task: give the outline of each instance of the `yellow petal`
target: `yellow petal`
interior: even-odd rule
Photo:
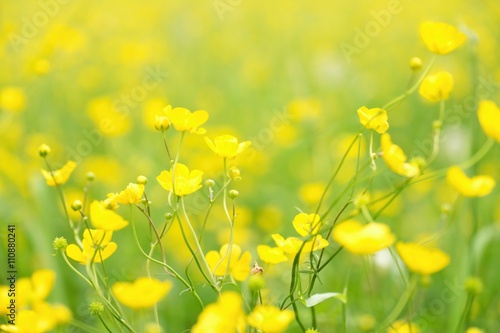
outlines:
[[[494,139],[498,142],[500,142],[500,109],[493,101],[487,100],[483,100],[479,102],[478,115],[479,122],[485,134],[489,137]]]
[[[453,77],[450,73],[445,71],[443,71],[427,76],[422,82],[419,88],[420,95],[426,99],[431,102],[438,102],[442,100],[446,100],[449,96],[453,88],[454,82]]]
[[[355,220],[348,220],[335,227],[332,234],[334,240],[338,243],[343,246],[349,251],[355,254],[371,254],[388,247],[394,243],[395,237],[388,226],[381,223],[371,222],[363,225]]]
[[[416,243],[408,243],[398,242],[395,247],[401,258],[405,263],[410,271],[425,275],[429,275],[437,272],[445,268],[450,263],[450,257],[444,252],[436,248],[428,248]]]
[[[442,22],[434,22],[426,21],[420,27],[420,34],[427,48],[432,52],[443,55],[449,53],[464,43],[466,39],[466,35],[453,26]]]
[[[453,166],[448,169],[447,174],[447,182],[458,192],[462,195],[468,197],[480,197],[488,195],[492,191],[496,184],[495,180],[488,176],[480,175],[470,178],[457,166]]]
[[[128,225],[128,222],[119,215],[110,209],[106,209],[105,204],[102,202],[96,200],[91,203],[90,209],[90,218],[93,226],[98,229],[109,231],[114,231],[122,229]]]
[[[112,285],[112,292],[119,302],[133,309],[150,308],[160,301],[172,288],[172,283],[169,281],[161,281],[146,277],[138,277],[133,283],[123,282],[118,282]]]
[[[265,245],[258,245],[257,247],[257,251],[259,256],[262,261],[271,264],[275,264],[287,261],[288,259],[280,248],[276,247],[272,247]]]

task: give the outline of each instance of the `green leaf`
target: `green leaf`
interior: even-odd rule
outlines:
[[[305,301],[307,307],[311,307],[316,305],[326,300],[331,298],[335,298],[345,304],[347,303],[347,297],[345,294],[336,292],[331,292],[327,293],[315,294],[310,297],[307,299]]]

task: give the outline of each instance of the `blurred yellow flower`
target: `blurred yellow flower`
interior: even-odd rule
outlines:
[[[203,138],[211,150],[217,154],[217,156],[225,158],[232,159],[247,149],[251,145],[251,141],[246,141],[239,143],[237,138],[231,135],[223,135],[215,137],[214,142],[207,137]]]
[[[368,129],[372,129],[376,131],[380,134],[385,133],[389,127],[387,111],[383,109],[379,108],[373,108],[369,109],[363,106],[357,110],[357,112],[360,122],[364,127]]]
[[[217,302],[210,304],[204,308],[202,312],[199,316],[196,324],[192,327],[191,332],[194,333],[200,333],[245,332],[246,324],[245,314],[242,309],[242,301],[241,297],[238,293],[231,291],[225,291],[218,298]]]
[[[66,183],[76,166],[75,162],[70,160],[60,169],[52,171],[52,172],[42,169],[41,172],[46,181],[47,185],[52,186],[61,185]]]
[[[363,225],[355,220],[348,220],[335,227],[332,234],[334,240],[338,243],[343,246],[349,251],[355,254],[371,254],[388,247],[394,243],[396,238],[387,225],[376,222],[367,223]]]
[[[289,237],[285,239],[282,235],[278,234],[271,234],[272,237],[278,247],[284,251],[282,252],[292,255],[296,255],[302,246],[303,240],[295,237]],[[320,235],[315,235],[312,240],[306,242],[302,250],[303,253],[320,250],[328,246],[329,242]]]
[[[442,55],[449,53],[464,43],[466,39],[466,35],[453,26],[446,23],[426,21],[420,25],[420,34],[426,46],[431,52]]]
[[[40,269],[33,272],[30,278],[22,278],[17,281],[17,288],[18,292],[16,296],[16,302],[18,307],[23,307],[26,305],[33,305],[37,303],[42,302],[49,294],[53,287],[56,278],[55,272],[49,269]]]
[[[422,82],[419,88],[419,92],[422,97],[431,102],[437,102],[448,99],[449,96],[453,88],[454,83],[453,76],[449,72],[441,71],[434,74],[426,76]]]
[[[217,276],[225,276],[226,272],[234,277],[235,280],[240,281],[244,281],[250,273],[250,269],[251,255],[249,251],[247,251],[242,254],[241,248],[234,243],[231,248],[231,252],[229,254],[229,244],[224,244],[221,248],[219,252],[215,251],[209,251],[205,257],[212,272]],[[229,262],[229,269],[228,266],[228,260]]]
[[[453,166],[448,169],[447,174],[447,182],[458,192],[462,195],[466,197],[480,197],[488,195],[492,191],[496,184],[495,180],[489,176],[481,175],[475,176],[470,178],[457,166]]]
[[[144,191],[144,185],[141,184],[129,183],[125,190],[122,191],[115,196],[114,199],[117,202],[121,204],[139,204],[142,199]]]
[[[106,205],[106,201],[102,201],[94,200],[90,206],[90,217],[92,225],[97,229],[100,229],[106,231],[116,231],[122,229],[128,225],[128,221],[125,220]],[[117,196],[112,196],[113,200],[115,200]]]
[[[475,327],[469,327],[466,331],[465,333],[485,333],[485,331],[479,328]]]
[[[129,132],[131,127],[130,106],[119,100],[118,101],[106,96],[93,99],[88,103],[87,112],[90,118],[94,123],[98,130],[99,135],[102,134],[111,137],[121,136]]]
[[[160,301],[172,288],[172,284],[169,280],[164,281],[160,281],[156,279],[145,277],[138,277],[133,283],[125,282],[117,282],[113,284],[111,289],[113,294],[120,303],[130,308],[135,309],[150,308]]]
[[[24,90],[18,87],[6,87],[0,90],[0,109],[7,111],[16,112],[20,112],[24,110],[26,105],[26,99],[25,95]]]
[[[302,201],[303,200],[305,203],[310,204],[317,204],[319,201],[324,191],[326,186],[324,183],[320,182],[315,182],[317,183],[309,183],[302,185],[299,191],[299,195]]]
[[[195,134],[202,134],[207,133],[205,129],[199,127],[207,121],[209,116],[207,112],[203,110],[200,110],[192,112],[185,108],[180,107],[172,108],[169,104],[164,110],[165,114],[173,125],[176,130],[181,131],[188,131]]]
[[[310,98],[305,98],[301,99],[296,99],[290,102],[288,106],[288,111],[295,120],[302,121],[300,120],[316,119],[320,116],[322,107],[321,103],[318,99]]]
[[[410,271],[424,275],[429,275],[437,272],[445,268],[450,263],[450,257],[444,252],[436,248],[425,247],[417,243],[408,243],[398,242],[396,245],[396,249],[404,263],[405,263]]]
[[[314,235],[318,233],[321,225],[320,222],[320,215],[315,214],[298,213],[294,218],[293,222],[293,226],[297,233],[304,237],[310,235]]]
[[[175,163],[174,168],[169,171],[165,170],[161,172],[159,176],[156,177],[157,180],[164,189],[168,191],[173,191],[178,196],[182,197],[186,195],[190,194],[196,191],[202,187],[201,185],[203,172],[199,170],[195,170],[189,171],[188,167],[180,163]]]
[[[479,122],[485,134],[489,137],[494,139],[498,142],[500,142],[500,108],[493,101],[489,100],[482,100],[479,102],[478,115]]]
[[[279,333],[283,332],[287,329],[289,325],[294,319],[294,313],[291,309],[281,310],[277,307],[268,305],[257,305],[253,310],[248,316],[247,320],[249,325],[257,329],[263,333]]]
[[[283,250],[277,247],[272,247],[265,245],[258,245],[257,247],[257,251],[260,258],[263,262],[271,264],[276,264],[287,261],[288,259],[286,255],[285,256]]]
[[[51,320],[39,314],[33,310],[24,309],[20,309],[17,314],[15,320],[15,325],[9,324],[1,324],[0,329],[2,332],[13,333],[44,333],[49,331],[55,328],[51,324]]]
[[[384,133],[381,137],[381,146],[383,155],[382,156],[384,160],[390,169],[394,172],[400,175],[407,177],[413,177],[417,176],[420,172],[419,166],[413,162],[407,163],[407,158],[402,149],[397,145],[392,143],[390,135],[388,133]]]
[[[66,255],[72,259],[79,262],[84,265],[91,261],[99,263],[111,256],[117,250],[117,244],[111,241],[113,232],[109,231],[89,229],[84,230],[82,243],[83,249],[74,244],[68,245],[66,249]]]
[[[387,333],[419,333],[421,332],[419,328],[416,324],[412,323],[407,322],[409,321],[403,320],[399,320],[395,322],[388,328]]]
[[[304,332],[307,333],[321,333],[316,329],[314,329],[310,328],[312,329],[308,329]]]

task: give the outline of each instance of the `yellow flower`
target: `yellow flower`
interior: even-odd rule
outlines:
[[[391,170],[396,173],[403,176],[408,177],[413,177],[417,176],[421,172],[417,164],[413,162],[407,163],[407,158],[402,149],[397,145],[392,143],[390,135],[388,133],[384,133],[381,137],[381,146],[383,154],[383,158],[386,163]]]
[[[32,273],[32,276],[29,278],[22,278],[17,281],[17,290],[18,290],[16,302],[18,307],[22,307],[26,305],[32,305],[36,303],[41,302],[48,296],[53,287],[55,280],[55,272],[49,269],[41,269]]]
[[[311,328],[309,329],[308,329],[304,332],[307,333],[318,333],[320,332],[316,329]]]
[[[314,235],[318,233],[321,226],[319,222],[320,220],[320,216],[316,214],[299,213],[295,217],[292,223],[295,229],[300,235],[304,237],[310,235]]]
[[[94,200],[90,206],[90,217],[92,225],[97,229],[108,231],[116,231],[121,229],[127,226],[128,222],[119,215],[112,210],[107,208],[107,201],[100,201]],[[114,201],[116,197],[114,195],[111,200]],[[113,204],[110,205],[113,207]]]
[[[87,106],[87,113],[98,129],[99,133],[109,137],[115,137],[123,135],[130,131],[132,125],[132,121],[128,111],[126,112],[123,111],[124,106],[118,106],[123,103],[116,103],[116,100],[107,96],[96,98],[90,101]]]
[[[426,76],[422,82],[419,88],[419,92],[421,96],[431,102],[438,102],[442,100],[446,100],[449,96],[453,88],[454,82],[453,77],[450,73],[445,71],[441,71],[431,75]]]
[[[400,320],[395,322],[388,328],[387,333],[419,333],[421,332],[419,328],[416,324],[408,322],[404,320]]]
[[[355,220],[348,220],[335,227],[333,231],[333,239],[349,251],[355,254],[372,254],[390,246],[395,242],[395,237],[388,226],[384,224],[375,222],[371,222],[363,225]]]
[[[450,257],[444,252],[439,249],[426,247],[416,243],[408,243],[398,242],[395,247],[401,258],[406,264],[410,271],[424,275],[429,275],[444,269],[450,263]]]
[[[193,170],[190,172],[188,168],[184,164],[178,163],[174,165],[174,176],[172,177],[172,170],[168,171],[162,171],[160,175],[156,177],[161,186],[168,191],[172,191],[175,187],[175,194],[181,197],[192,193],[196,191],[202,187],[201,183],[202,179],[203,172],[199,170]],[[174,177],[174,186],[172,185],[172,179]]]
[[[20,309],[17,314],[15,321],[15,325],[9,324],[4,324],[0,325],[0,329],[2,332],[13,333],[44,333],[50,331],[53,327],[49,318],[45,318],[36,312],[36,311],[24,309]]]
[[[485,331],[479,328],[475,327],[469,327],[466,331],[465,333],[485,333]]]
[[[448,169],[447,174],[447,182],[458,192],[462,195],[466,197],[480,197],[488,195],[492,191],[496,184],[494,179],[489,176],[481,175],[470,178],[457,166],[453,166]]]
[[[288,260],[288,258],[284,255],[283,250],[277,247],[270,248],[272,247],[265,245],[259,245],[258,244],[257,249],[258,254],[262,261],[271,264],[275,264],[283,262]]]
[[[202,134],[207,133],[205,129],[199,127],[207,121],[209,116],[207,112],[203,110],[199,110],[191,113],[188,109],[180,107],[172,108],[169,104],[164,110],[165,115],[167,116],[169,120],[176,130],[181,131],[188,131],[195,134]]]
[[[310,204],[316,204],[320,199],[325,189],[326,185],[326,184],[319,182],[315,182],[317,183],[311,183],[305,184],[300,188],[299,193],[300,197],[305,203]]]
[[[65,183],[66,183],[76,166],[75,162],[70,160],[60,169],[52,171],[52,175],[50,171],[44,170],[42,168],[41,172],[46,181],[47,185],[52,186],[61,185]]]
[[[15,87],[7,87],[0,90],[0,109],[7,111],[16,112],[20,112],[24,110],[26,105],[26,98],[24,92],[21,88]]]
[[[294,237],[289,237],[285,239],[282,235],[278,234],[271,234],[272,237],[278,247],[283,250],[283,252],[288,254],[293,255],[297,254],[301,247],[303,242],[301,239]],[[329,242],[320,235],[315,235],[312,240],[306,242],[302,250],[303,253],[320,250],[328,246]]]
[[[357,112],[360,122],[364,127],[368,129],[372,129],[376,131],[380,134],[385,133],[389,127],[387,111],[383,109],[379,108],[373,108],[369,109],[363,106],[357,110]]]
[[[125,190],[122,191],[115,196],[114,199],[117,203],[124,204],[138,204],[142,199],[142,198],[144,191],[144,185],[141,184],[129,183]]]
[[[221,294],[216,302],[205,307],[199,316],[196,324],[192,327],[191,332],[194,333],[200,333],[245,332],[246,324],[245,315],[242,309],[242,301],[241,297],[238,293],[231,291],[226,291]]]
[[[206,259],[211,270],[216,276],[225,276],[226,272],[233,276],[235,280],[244,281],[250,273],[250,269],[251,255],[249,251],[247,251],[242,254],[241,248],[234,243],[231,248],[231,253],[228,252],[229,248],[229,244],[224,244],[221,248],[219,252],[215,251],[211,251],[206,254]],[[228,260],[229,262],[229,269],[228,266]]]
[[[208,137],[204,138],[207,144],[211,150],[217,154],[217,156],[225,158],[232,159],[247,149],[252,143],[249,141],[238,143],[238,139],[236,137],[229,135],[216,136],[213,143]]]
[[[81,263],[82,264],[86,264],[91,261],[99,263],[111,256],[117,248],[117,244],[111,241],[112,235],[112,231],[97,230],[91,229],[85,229],[82,242],[83,250],[78,246],[74,244],[68,245],[66,249],[66,255],[72,259]]]
[[[500,142],[500,109],[493,101],[487,100],[483,100],[479,102],[478,115],[479,122],[485,134],[489,137],[494,139],[498,142]]]
[[[133,283],[123,282],[118,282],[114,283],[111,289],[113,294],[119,302],[128,307],[134,309],[150,308],[160,301],[172,288],[172,283],[167,280],[163,282],[152,278],[144,277],[138,277]]]
[[[263,333],[280,333],[285,331],[294,318],[294,311],[287,309],[282,311],[278,308],[274,306],[264,305],[257,305],[253,310],[248,316],[247,320],[249,325],[259,330]]]
[[[421,24],[420,29],[420,34],[427,48],[432,52],[437,54],[444,55],[449,53],[464,43],[466,39],[466,35],[453,26],[442,22],[432,22],[428,21]]]

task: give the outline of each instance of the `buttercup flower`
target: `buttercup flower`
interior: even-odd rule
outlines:
[[[249,325],[259,330],[264,333],[280,333],[285,331],[294,318],[294,313],[291,309],[281,310],[275,306],[265,305],[257,305],[254,309],[248,316],[247,320]]]
[[[462,195],[466,197],[480,197],[488,195],[492,191],[496,184],[494,179],[489,176],[481,175],[470,178],[457,166],[453,166],[448,169],[447,174],[447,182],[458,192]]]
[[[76,166],[75,162],[70,160],[60,169],[52,171],[52,172],[42,169],[41,172],[46,181],[47,185],[52,186],[61,185],[66,183]]]
[[[429,275],[437,272],[445,268],[450,263],[450,257],[444,252],[436,248],[425,247],[417,243],[408,243],[398,242],[396,245],[396,249],[404,263],[405,263],[409,270],[416,273],[424,275]]]
[[[14,112],[18,113],[24,110],[26,105],[26,97],[24,92],[25,91],[18,87],[7,87],[0,90],[0,109],[7,111]]]
[[[419,333],[421,332],[419,328],[416,324],[407,322],[408,321],[403,320],[399,320],[395,322],[388,328],[387,333]]]
[[[262,261],[271,264],[277,264],[288,260],[288,259],[285,254],[284,256],[283,250],[277,247],[272,247],[265,245],[259,245],[258,247],[257,245],[257,250],[258,254]]]
[[[387,111],[383,109],[379,108],[373,108],[369,109],[363,106],[357,110],[357,113],[361,124],[368,129],[372,129],[376,131],[380,134],[385,133],[389,127]]]
[[[246,324],[245,314],[242,309],[242,301],[241,297],[238,293],[231,291],[226,291],[221,294],[216,302],[205,307],[199,316],[196,324],[192,327],[191,332],[194,333],[204,333],[227,332],[245,332]]]
[[[294,228],[300,235],[304,237],[308,235],[313,235],[318,233],[321,225],[319,224],[320,218],[318,214],[312,214],[300,213],[295,216],[293,223]]]
[[[172,191],[174,187],[175,195],[182,197],[186,195],[190,194],[196,191],[202,187],[201,185],[203,172],[199,170],[195,170],[189,171],[188,167],[181,163],[177,163],[174,167],[174,177],[172,177],[172,169],[169,171],[162,171],[160,175],[156,177],[161,186],[168,191]],[[172,178],[174,178],[174,182],[172,187]]]
[[[296,255],[300,249],[302,245],[303,241],[298,238],[294,237],[289,237],[285,239],[282,235],[278,234],[273,234],[271,235],[278,248],[282,249],[284,253],[291,255]],[[315,235],[312,240],[306,242],[302,250],[303,253],[320,250],[328,246],[329,242],[320,235]]]
[[[498,142],[500,142],[500,109],[493,101],[489,100],[483,100],[479,102],[478,115],[479,122],[485,134],[489,137],[494,139]]]
[[[94,200],[90,206],[90,217],[92,225],[97,229],[108,231],[116,231],[121,229],[127,226],[128,222],[125,220],[106,205],[106,201],[100,201]],[[113,200],[115,199],[115,196],[112,196]],[[114,207],[112,203],[110,207]]]
[[[224,276],[227,272],[234,277],[235,280],[240,281],[244,281],[250,273],[250,269],[251,255],[249,251],[247,251],[242,254],[241,248],[234,243],[231,248],[231,253],[228,253],[229,244],[224,244],[221,248],[219,252],[215,251],[211,251],[206,254],[206,259],[211,270],[216,276]],[[228,267],[228,260],[229,262],[229,270]]]
[[[464,43],[466,39],[466,35],[453,26],[445,23],[428,21],[421,24],[420,29],[420,34],[427,48],[432,52],[437,54],[444,55],[449,53]]]
[[[136,204],[140,202],[142,198],[144,191],[144,185],[140,184],[130,183],[129,184],[126,188],[126,189],[117,194],[114,199],[119,203],[122,204]]]
[[[251,145],[251,141],[246,141],[239,143],[237,138],[233,136],[229,135],[216,136],[213,142],[207,137],[204,138],[207,144],[211,150],[217,154],[217,156],[230,159],[234,158],[245,150]]]
[[[421,96],[431,102],[438,102],[442,100],[446,100],[449,96],[453,88],[454,82],[453,77],[450,73],[445,71],[440,72],[426,76],[422,82],[419,88],[419,92]]]
[[[363,225],[355,220],[348,220],[335,227],[332,235],[334,240],[351,252],[355,254],[372,254],[390,246],[395,242],[395,237],[388,226],[384,224],[375,222],[371,222]]]
[[[384,133],[381,137],[381,146],[383,154],[383,158],[386,163],[391,170],[396,173],[403,176],[408,177],[413,177],[417,176],[421,172],[417,164],[413,162],[407,163],[407,158],[402,149],[397,145],[392,143],[390,135],[388,133]]]
[[[66,249],[66,255],[72,259],[81,263],[82,264],[86,264],[92,260],[94,262],[101,262],[111,256],[117,250],[117,244],[111,241],[112,235],[112,231],[97,230],[91,229],[85,229],[82,242],[83,249],[74,244],[68,245]]]
[[[134,309],[150,308],[160,301],[172,288],[172,284],[169,280],[164,281],[160,281],[156,279],[145,277],[138,277],[133,283],[123,282],[118,282],[113,284],[111,289],[113,294],[119,302],[128,307]]]
[[[466,331],[465,333],[485,333],[485,331],[479,328],[475,327],[469,327]]]
[[[181,131],[188,131],[195,134],[202,134],[207,133],[205,129],[199,127],[207,121],[209,116],[207,112],[203,110],[199,110],[191,113],[188,109],[180,107],[172,108],[169,104],[164,110],[164,112],[170,122],[176,130]]]

